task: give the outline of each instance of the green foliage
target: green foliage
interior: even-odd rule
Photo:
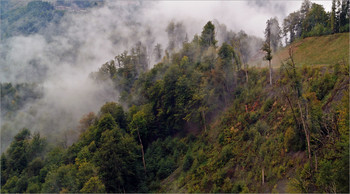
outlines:
[[[164,179],[170,175],[176,168],[176,166],[173,158],[172,157],[168,157],[164,159],[162,159],[160,160],[159,169],[157,172],[156,176],[161,180]]]
[[[85,183],[84,187],[79,191],[82,193],[104,193],[105,191],[105,187],[101,180],[100,181],[98,177],[92,177]]]
[[[326,34],[328,30],[324,29],[327,25],[328,16],[323,7],[324,6],[318,5],[320,4],[313,3],[311,9],[307,14],[302,24],[304,33],[303,36],[317,36]]]
[[[337,80],[337,77],[335,76],[333,76],[327,73],[327,74],[324,75],[322,79],[318,80],[316,80],[318,81],[313,83],[311,91],[316,92],[317,99],[319,100],[323,100],[324,98],[328,93],[334,86]]]
[[[114,102],[107,102],[106,104],[102,106],[100,110],[101,114],[105,114],[109,113],[113,117],[115,121],[119,126],[120,128],[125,129],[126,127],[126,116],[125,114],[122,106]]]
[[[296,148],[297,144],[298,143],[296,139],[299,138],[296,135],[296,134],[293,128],[289,127],[286,131],[284,135],[284,145],[287,152],[291,150],[294,151],[298,150]]]
[[[77,175],[77,169],[71,164],[67,165],[64,165],[60,167],[56,170],[50,172],[46,177],[45,182],[42,187],[42,192],[48,193],[59,192],[78,192],[78,188],[76,173]]]
[[[41,138],[37,132],[33,137],[28,129],[22,129],[14,138],[14,139],[6,153],[3,153],[1,157],[1,181],[2,189],[7,192],[26,192],[28,187],[36,183],[38,179],[34,177],[40,176],[41,170],[44,166],[44,162],[40,156],[41,156],[45,153],[45,149],[47,145],[46,140]],[[38,191],[38,187],[33,185],[33,188],[28,188]]]
[[[107,192],[117,192],[130,191],[134,191],[137,184],[139,178],[137,172],[137,161],[139,158],[137,146],[136,142],[128,135],[123,135],[119,128],[115,128],[111,130],[106,130],[102,135],[102,144],[96,153],[95,157],[96,163],[99,167],[99,172],[102,181],[105,185]]]

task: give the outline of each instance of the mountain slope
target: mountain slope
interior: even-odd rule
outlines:
[[[151,69],[147,69],[147,57],[141,43],[129,54],[125,52],[109,62],[103,64],[99,70],[90,75],[97,83],[112,82],[120,93],[119,103],[109,102],[102,106],[98,113],[90,113],[82,117],[78,129],[81,133],[79,140],[69,147],[63,138],[61,145],[51,145],[37,133],[32,135],[26,128],[16,135],[8,150],[1,157],[1,192],[42,192],[46,193],[71,192],[95,193],[110,192],[228,192],[232,193],[245,192],[349,192],[349,69],[348,64],[335,61],[329,65],[303,65],[290,61],[282,68],[274,68],[273,84],[269,85],[269,76],[268,69],[251,67],[246,70],[240,69],[233,46],[225,43],[221,46],[216,46],[211,22],[207,22],[200,38],[194,38],[192,42],[184,43],[181,50],[167,55]],[[307,51],[308,47],[301,43],[299,47]]]

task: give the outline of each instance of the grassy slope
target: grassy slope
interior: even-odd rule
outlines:
[[[344,61],[349,64],[349,33],[341,33],[337,34],[317,37],[310,37],[303,39],[297,41],[291,45],[294,51],[294,56],[296,64],[305,65],[316,65],[333,64],[336,62]],[[289,57],[288,53],[289,47],[286,47],[276,53],[272,60],[272,64],[277,66],[283,61]]]

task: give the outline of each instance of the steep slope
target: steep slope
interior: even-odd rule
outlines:
[[[271,88],[266,82],[267,74],[265,70],[255,72],[251,71],[252,85],[239,89],[232,104],[222,113],[217,121],[211,124],[208,133],[203,132],[190,146],[182,162],[182,166],[162,182],[162,192],[289,192],[306,192],[325,191],[330,192],[334,189],[348,191],[348,148],[349,142],[348,125],[349,102],[348,87],[349,77],[345,66],[340,67],[342,74],[338,71],[339,65],[331,67],[313,67],[297,69],[298,78],[301,82],[303,93],[303,108],[299,110],[297,104],[301,102],[294,95],[291,82],[286,73],[278,74],[282,77]],[[301,114],[307,119],[308,130],[311,137],[311,159],[308,158],[306,135],[303,130]],[[330,186],[329,181],[335,187]],[[335,128],[330,125],[339,127]]]
[[[197,140],[190,145],[186,155],[182,161],[183,165],[162,182],[162,192],[288,192],[331,192],[341,190],[345,192],[349,191],[348,176],[349,159],[348,139],[349,93],[348,89],[349,77],[348,67],[349,61],[349,33],[318,37],[312,37],[297,41],[291,45],[294,52],[295,67],[290,69],[289,65],[279,68],[282,61],[291,65],[287,48],[280,50],[274,57],[275,74],[273,88],[267,84],[267,69],[249,69],[250,80],[248,84],[235,89],[236,94],[231,105],[226,108],[210,126],[210,130],[199,135]],[[311,158],[308,158],[307,134],[310,136]],[[300,97],[295,96],[297,92],[302,92]],[[294,75],[290,73],[293,69],[297,72]]]

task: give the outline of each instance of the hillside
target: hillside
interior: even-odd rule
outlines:
[[[348,88],[349,78],[348,69],[345,64],[326,67],[316,67],[297,68],[298,79],[302,89],[305,109],[298,109],[298,100],[290,94],[293,80],[288,77],[287,73],[280,69],[276,69],[276,82],[271,88],[267,83],[267,69],[255,70],[251,69],[252,82],[246,87],[239,88],[232,102],[210,126],[208,132],[202,132],[189,146],[187,153],[180,163],[180,167],[161,183],[161,192],[252,192],[304,192],[322,191],[331,192],[338,190],[348,191],[348,177],[349,159],[348,139],[349,93]],[[311,136],[311,159],[308,159],[308,149],[306,137],[303,131],[301,111],[306,111],[309,116],[308,123]],[[328,123],[336,122],[337,128],[330,129]],[[335,122],[330,120],[334,115],[339,115]],[[343,79],[335,75],[346,75]],[[339,67],[343,73],[338,74]]]
[[[280,49],[280,50],[273,54],[272,64],[274,67],[278,67],[281,65],[281,61],[284,61],[289,58],[289,47],[292,47],[294,52],[294,58],[295,62],[299,65],[330,65],[335,63],[333,62],[344,62],[349,64],[349,33],[337,33],[339,34],[327,35],[323,36],[309,37],[302,39],[296,41],[286,47]],[[260,67],[261,65],[266,66],[268,61],[263,61],[264,54],[265,53],[261,52],[252,58],[248,63],[252,66],[256,66]]]
[[[339,33],[337,34],[329,35],[313,37],[308,37],[294,42],[290,45],[294,51],[294,58],[296,63],[300,65],[330,65],[335,63],[333,62],[339,62],[343,61],[349,65],[349,33]],[[280,65],[280,61],[283,61],[289,58],[288,51],[289,46],[282,49],[275,54],[272,61],[272,65]]]

